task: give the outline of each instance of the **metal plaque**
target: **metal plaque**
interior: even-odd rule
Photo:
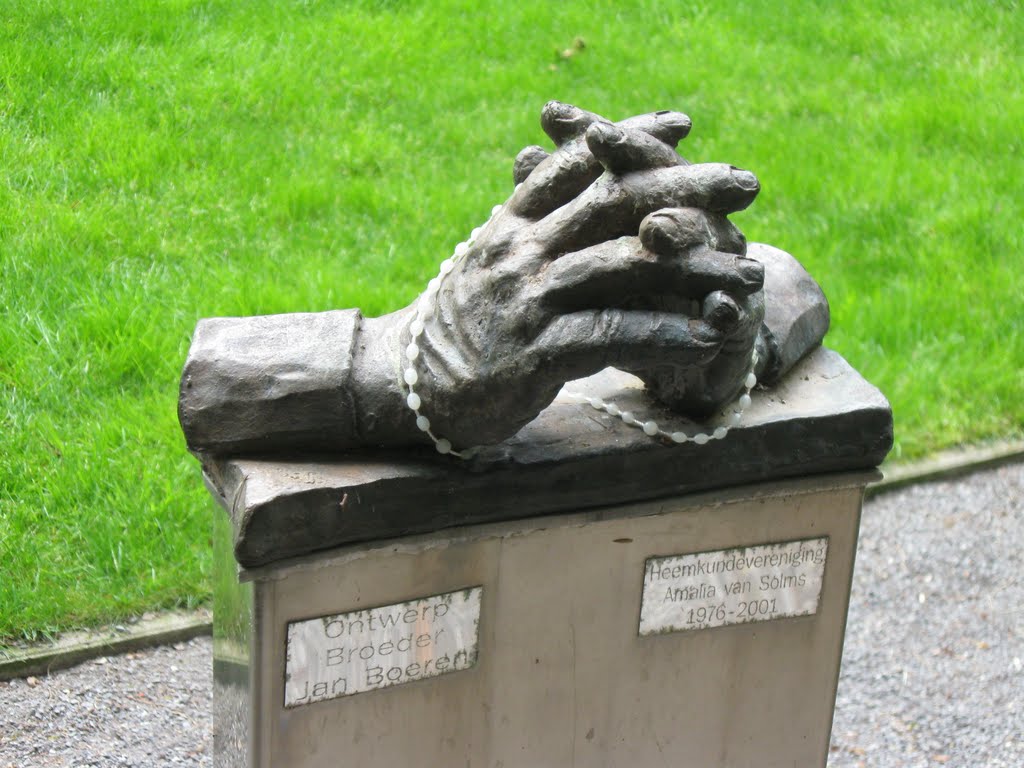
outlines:
[[[646,563],[639,631],[640,635],[711,628],[721,626],[813,614],[817,612],[828,548],[828,537],[814,539],[682,555],[650,558]]]
[[[285,694],[285,707],[293,707],[425,679],[470,668],[477,660],[482,586],[396,604],[290,623],[287,632]]]

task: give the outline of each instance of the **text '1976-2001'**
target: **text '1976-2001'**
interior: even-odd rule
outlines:
[[[814,614],[818,608],[828,548],[828,537],[822,538],[648,559],[645,570],[639,633],[645,635],[699,629]]]

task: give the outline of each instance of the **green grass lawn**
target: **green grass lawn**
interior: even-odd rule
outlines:
[[[537,123],[542,103],[553,97],[618,118],[652,109],[679,108],[692,116],[695,130],[681,149],[692,159],[730,162],[758,173],[764,192],[736,221],[749,237],[790,250],[820,279],[833,305],[833,328],[827,341],[888,395],[895,409],[898,457],[915,457],[952,444],[1020,434],[1024,423],[1024,324],[1022,268],[1024,77],[1024,22],[1017,2],[687,3],[653,1],[465,3],[168,0],[164,2],[8,0],[0,24],[0,638],[29,637],[158,608],[200,603],[210,596],[210,503],[175,422],[177,378],[197,318],[357,306],[374,315],[406,305],[434,273],[439,260],[510,191],[512,158],[527,143],[547,143]]]

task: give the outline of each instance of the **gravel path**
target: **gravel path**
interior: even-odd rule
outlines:
[[[961,481],[925,484],[878,497],[865,505],[834,725],[831,766],[841,768],[856,766],[966,766],[970,768],[1022,768],[1024,760],[1024,463],[979,473]]]
[[[212,643],[208,637],[184,643],[97,660],[44,677],[0,682],[0,768],[94,767],[99,768],[148,768],[152,766],[212,766],[210,712],[212,701]]]
[[[1024,547],[1024,464],[1015,464],[957,481],[928,484],[880,496],[865,506],[829,768],[966,766],[970,768],[1024,767],[1024,578],[1020,577]],[[0,768],[162,766],[210,766],[211,644],[207,638],[183,644],[96,661],[43,678],[0,683]]]

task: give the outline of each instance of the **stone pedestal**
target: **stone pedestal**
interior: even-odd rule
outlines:
[[[215,766],[479,766],[513,768],[692,766],[825,766],[863,491],[891,444],[891,416],[886,400],[833,353],[819,349],[774,390],[759,392],[739,429],[704,446],[661,444],[591,408],[558,401],[512,441],[484,452],[470,466],[424,453],[279,461],[225,460],[204,466],[211,489],[230,514],[216,516]],[[629,378],[608,372],[581,385],[675,429],[694,426],[651,408]]]

